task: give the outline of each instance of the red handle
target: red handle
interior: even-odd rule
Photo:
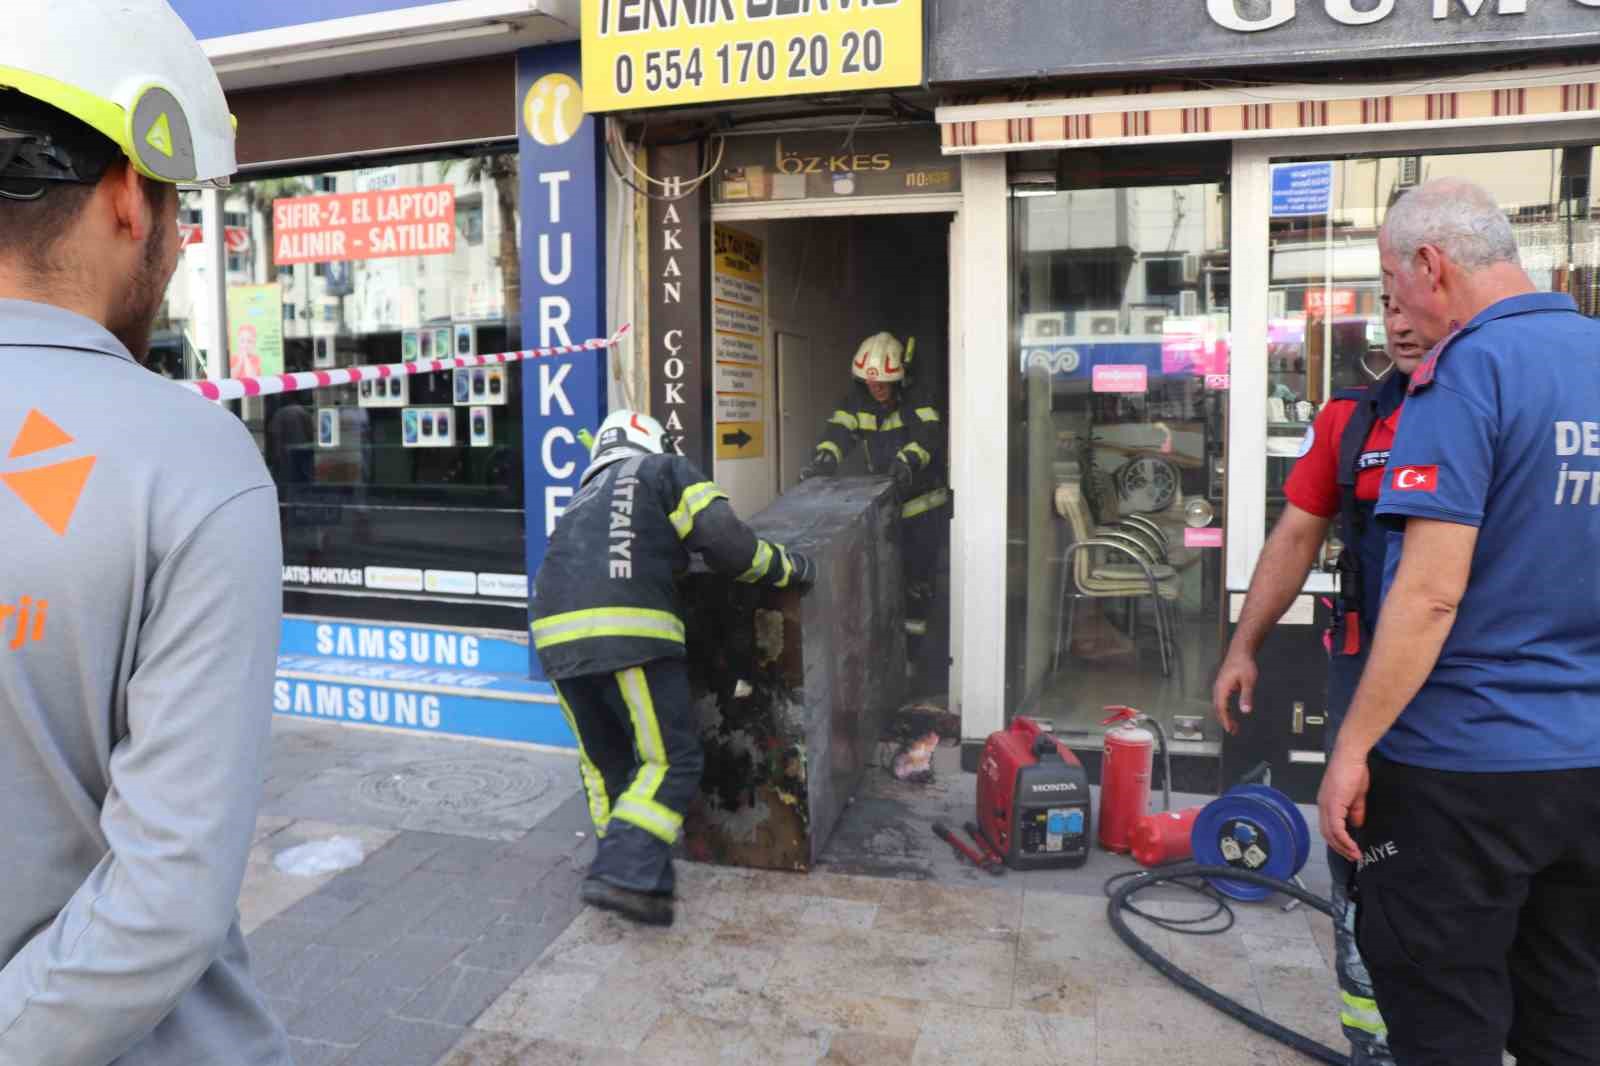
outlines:
[[[1103,718],[1101,725],[1107,725],[1121,721],[1135,721],[1144,717],[1143,713],[1133,708],[1126,706],[1112,705],[1102,708],[1107,712],[1112,712],[1109,717]]]

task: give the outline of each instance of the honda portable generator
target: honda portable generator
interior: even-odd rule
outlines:
[[[1032,718],[1016,717],[1007,729],[989,736],[979,766],[977,788],[977,824],[988,843],[1012,869],[1031,869],[1081,866],[1088,858],[1091,820],[1091,797],[1086,772],[1074,754]]]

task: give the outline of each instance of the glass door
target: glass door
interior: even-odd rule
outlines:
[[[1046,718],[1074,746],[1099,749],[1106,705],[1132,705],[1163,720],[1177,753],[1215,757],[1218,737],[1207,710],[1211,673],[1219,650],[1231,279],[1227,146],[1021,154],[1011,158],[1012,308],[1007,707]]]

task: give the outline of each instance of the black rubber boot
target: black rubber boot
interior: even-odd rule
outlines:
[[[669,927],[674,923],[674,908],[672,898],[624,888],[600,881],[590,879],[583,882],[579,895],[584,903],[605,910],[614,912],[632,921],[646,925]]]

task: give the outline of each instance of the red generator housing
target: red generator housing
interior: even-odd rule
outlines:
[[[1033,718],[1016,717],[1006,729],[989,736],[979,765],[977,789],[977,825],[989,843],[1012,869],[1033,869],[1081,866],[1088,858],[1092,815],[1090,791],[1086,772],[1070,749],[1050,735]]]

